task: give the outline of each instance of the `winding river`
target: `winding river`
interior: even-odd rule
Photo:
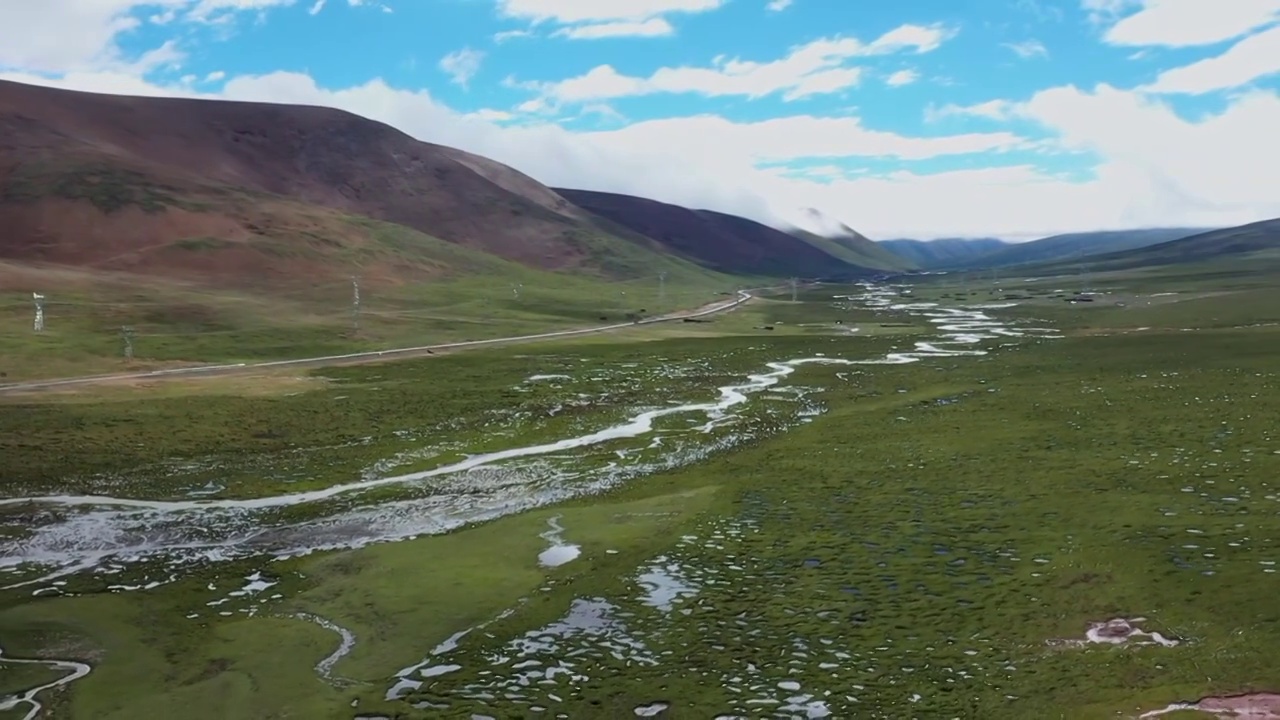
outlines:
[[[556,466],[554,457],[572,451],[641,438],[650,447],[672,431],[654,428],[658,421],[676,415],[702,415],[712,427],[746,407],[752,396],[777,385],[803,365],[867,365],[912,363],[931,358],[985,355],[979,344],[999,338],[1052,337],[1051,329],[1015,326],[992,317],[987,311],[1012,306],[996,304],[949,308],[927,303],[900,303],[895,289],[868,285],[865,294],[838,298],[858,302],[868,307],[905,312],[926,318],[936,327],[937,338],[916,342],[913,349],[868,359],[809,357],[766,363],[767,371],[748,375],[744,381],[719,388],[715,399],[644,410],[615,425],[575,437],[471,456],[462,461],[420,472],[362,479],[317,490],[249,499],[197,499],[166,501],[91,495],[59,495],[2,499],[0,507],[36,508],[39,521],[22,537],[0,539],[0,571],[34,566],[46,568],[42,576],[7,586],[11,588],[37,584],[107,563],[119,565],[163,558],[177,564],[265,554],[284,557],[442,532],[467,523],[493,518],[609,487],[623,479],[696,460],[712,450],[733,445],[732,430],[680,450],[673,448],[659,465],[629,466],[616,462],[591,470]],[[361,503],[361,494],[388,486],[427,493],[423,496]],[[309,505],[317,517],[299,522],[281,518],[282,510]]]
[[[46,660],[20,659],[6,656],[0,648],[0,666],[11,664],[42,665],[58,671],[66,671],[65,675],[55,680],[8,697],[0,698],[0,711],[14,710],[26,705],[29,709],[23,720],[33,720],[39,716],[43,706],[36,698],[40,693],[69,684],[91,673],[91,667],[87,664],[69,660]]]

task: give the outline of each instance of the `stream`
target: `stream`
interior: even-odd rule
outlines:
[[[730,422],[755,394],[778,385],[801,366],[812,365],[850,366],[911,363],[931,358],[986,355],[979,343],[1000,338],[1054,337],[1052,329],[1013,326],[986,313],[1015,303],[948,308],[929,303],[899,303],[896,289],[867,285],[865,294],[838,298],[860,302],[866,307],[904,312],[925,318],[936,327],[937,337],[915,343],[913,349],[863,360],[820,356],[765,363],[766,370],[719,388],[715,399],[644,410],[612,426],[575,437],[470,456],[462,461],[420,472],[361,479],[316,490],[248,499],[202,498],[168,501],[89,495],[59,495],[2,499],[0,507],[33,508],[36,520],[24,536],[0,538],[0,571],[16,572],[34,566],[45,569],[40,577],[12,584],[8,588],[35,585],[110,562],[117,565],[164,559],[174,565],[260,555],[287,557],[430,534],[607,489],[624,480],[692,462],[741,441]],[[601,466],[586,469],[566,452],[637,439],[650,448],[666,438],[670,448],[659,462],[624,461],[625,454]],[[679,443],[690,431],[657,429],[654,423],[668,417],[690,414],[707,418],[694,442]],[[385,497],[361,504],[362,493],[390,487],[426,494],[389,500]],[[302,506],[314,508],[316,517],[300,521],[281,517],[284,511]],[[856,351],[855,341],[844,347]]]
[[[43,665],[58,670],[67,671],[67,674],[56,680],[24,691],[16,695],[0,698],[0,711],[14,710],[24,705],[29,706],[29,710],[22,720],[33,720],[40,715],[43,705],[36,699],[39,694],[71,683],[89,674],[91,670],[90,665],[70,660],[45,660],[19,659],[5,656],[0,648],[0,666],[11,664]]]

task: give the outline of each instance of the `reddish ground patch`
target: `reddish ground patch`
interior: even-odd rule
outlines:
[[[1175,712],[1188,710],[1211,714],[1225,719],[1238,720],[1280,720],[1280,693],[1254,693],[1240,695],[1205,698],[1195,703],[1176,703],[1159,710],[1150,711],[1139,716],[1139,720],[1155,718]]]

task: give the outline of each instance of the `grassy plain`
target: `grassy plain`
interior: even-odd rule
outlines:
[[[513,336],[620,322],[634,316],[648,317],[701,306],[726,298],[740,280],[681,265],[671,269],[663,288],[656,273],[621,280],[584,273],[558,273],[535,270],[480,254],[478,273],[448,273],[417,283],[362,282],[358,318],[353,313],[353,287],[348,279],[308,285],[296,281],[235,287],[219,284],[173,281],[147,276],[0,263],[0,383],[46,378],[214,363],[275,360]],[[33,333],[33,291],[45,294],[45,332]],[[133,329],[133,359],[125,359],[124,326]],[[453,265],[472,270],[462,260],[452,259]]]
[[[912,289],[914,298],[990,302],[1012,293],[1027,298],[992,315],[1062,329],[1064,338],[992,340],[990,356],[929,359],[914,365],[806,366],[786,382],[819,388],[824,415],[688,466],[630,482],[616,490],[431,537],[279,562],[212,566],[150,592],[99,593],[94,580],[72,580],[79,597],[31,597],[27,591],[0,594],[0,646],[16,657],[77,657],[95,663],[95,672],[52,698],[53,717],[398,718],[634,717],[634,708],[661,701],[671,706],[660,717],[803,716],[809,703],[823,701],[834,717],[1115,718],[1213,694],[1280,689],[1280,576],[1280,408],[1274,403],[1280,332],[1270,324],[1280,303],[1273,275],[1243,267],[1094,276],[1092,303],[1067,303],[1079,278],[1039,279],[995,291],[949,277],[924,279]],[[317,486],[338,481],[369,462],[422,442],[448,417],[461,419],[448,438],[464,445],[535,440],[599,425],[658,399],[698,399],[770,361],[819,354],[868,359],[931,334],[925,319],[849,309],[826,288],[804,292],[799,303],[771,301],[709,324],[684,324],[577,342],[318,372],[286,393],[189,391],[190,385],[158,386],[138,396],[32,397],[3,407],[3,439],[22,427],[31,439],[3,447],[8,495],[175,460],[247,456],[235,493],[250,495],[276,489],[253,485],[255,463],[289,462]],[[516,392],[530,374],[599,367],[598,400],[566,426],[533,419],[563,398],[551,388]],[[1181,640],[1179,646],[1069,646],[1096,620],[1144,617],[1141,626]],[[486,622],[436,661],[461,667],[429,679],[404,702],[382,699],[396,672],[419,661],[448,636]],[[605,630],[542,638],[550,649],[523,648],[515,641],[566,616],[581,601],[607,602]],[[206,606],[259,568],[279,580],[278,598],[232,601],[224,617]],[[556,569],[537,565],[548,520],[556,516],[583,556]],[[325,680],[312,668],[338,645],[337,634],[288,615],[312,612],[353,631],[357,644]],[[483,425],[488,409],[527,412],[517,435],[500,441]],[[686,590],[662,604],[639,578],[657,568],[676,575]],[[514,676],[563,661],[584,680],[521,683]],[[130,494],[171,495],[163,473],[143,474]],[[673,380],[643,373],[673,362],[700,369]],[[280,460],[298,448],[318,461]]]

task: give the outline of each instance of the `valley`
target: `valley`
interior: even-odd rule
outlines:
[[[400,720],[875,718],[1279,718],[1280,406],[1275,403],[1280,332],[1280,220],[1228,225],[1241,204],[1204,202],[1150,226],[1028,236],[874,240],[835,214],[884,218],[900,185],[952,181],[908,169],[939,147],[1043,149],[1051,144],[988,132],[902,143],[855,123],[832,135],[897,149],[876,169],[790,165],[765,141],[727,174],[765,173],[775,195],[675,179],[664,200],[625,193],[652,163],[621,164],[635,181],[560,186],[618,152],[611,130],[592,131],[584,157],[556,145],[589,117],[626,120],[604,104],[559,125],[510,125],[506,154],[527,160],[535,137],[559,149],[555,188],[515,168],[334,107],[274,101],[232,102],[185,90],[173,96],[98,94],[0,80],[0,609],[0,720],[267,719]],[[869,44],[838,44],[861,59],[889,55],[940,29],[917,27]],[[971,211],[913,200],[893,227],[931,227],[935,214]],[[817,125],[788,152],[823,158]],[[1144,196],[1099,228],[1164,206]],[[442,119],[466,124],[506,115],[493,109]],[[782,191],[807,172],[815,177],[807,194]],[[719,59],[725,73],[772,66]],[[690,173],[718,160],[690,152]],[[505,91],[552,88],[503,81]]]
[[[710,323],[630,328],[609,336],[364,366],[302,371],[317,384],[254,392],[200,388],[206,412],[182,415],[183,395],[218,377],[114,399],[107,388],[0,400],[42,434],[16,465],[36,470],[6,491],[4,657],[88,663],[91,672],[37,698],[55,713],[120,718],[207,708],[208,717],[268,717],[284,708],[330,718],[715,716],[754,717],[1040,716],[1070,708],[1070,717],[1133,717],[1174,704],[1275,688],[1268,582],[1275,571],[1275,410],[1269,401],[1275,326],[1250,321],[1273,291],[1262,269],[1229,282],[1192,279],[1185,265],[1176,272],[1095,274],[1096,303],[1080,306],[1053,296],[1074,278],[1011,278],[1027,301],[946,280],[807,288],[796,298],[769,296]],[[131,437],[53,458],[39,450],[87,438],[77,426],[116,425],[129,416]],[[1118,618],[1170,642],[1089,640],[1090,627]],[[317,409],[338,404],[345,410],[317,425]]]

